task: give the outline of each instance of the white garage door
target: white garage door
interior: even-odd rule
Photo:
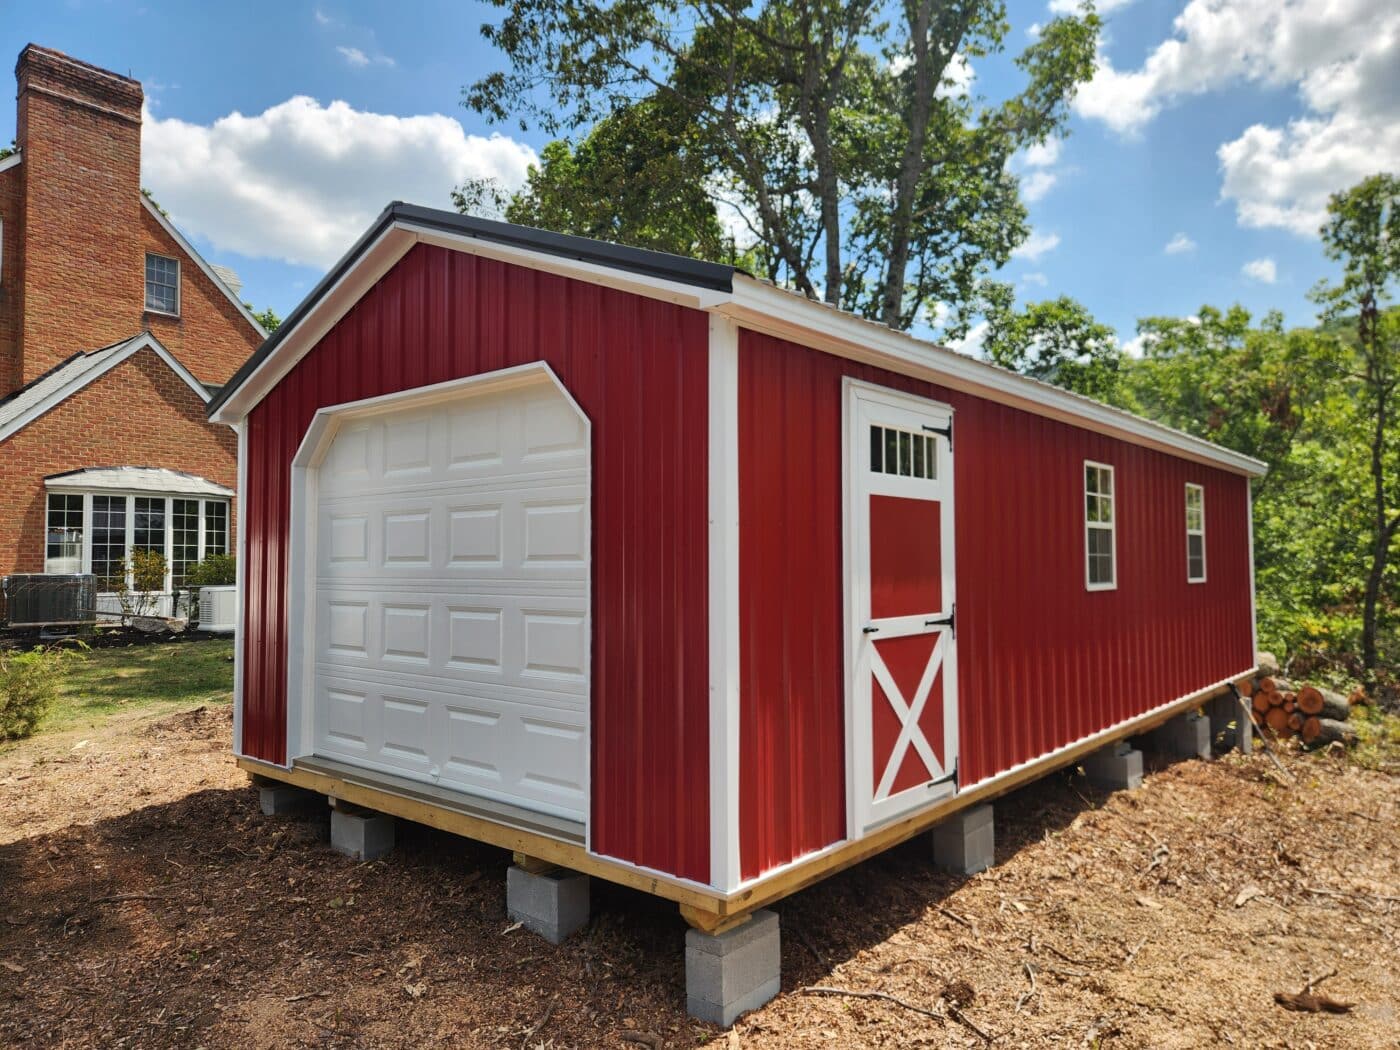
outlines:
[[[573,819],[586,818],[589,696],[589,465],[586,423],[552,382],[349,422],[334,437],[316,481],[315,656],[313,743],[316,754]]]

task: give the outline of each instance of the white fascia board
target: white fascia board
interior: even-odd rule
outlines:
[[[737,273],[731,297],[715,309],[736,319],[745,327],[796,342],[808,347],[922,379],[1036,414],[1250,477],[1261,477],[1268,468],[1263,462],[1149,420],[918,339]]]
[[[264,339],[269,335],[241,300],[179,231],[174,225],[143,192],[141,198],[142,204],[184,252],[201,270],[237,309],[240,314],[253,328],[260,338]]]
[[[84,370],[71,381],[57,388],[48,396],[0,430],[0,441],[4,441],[85,387],[103,376],[141,350],[150,348],[206,405],[211,396],[206,388],[150,333],[144,333],[122,344],[100,367]]]

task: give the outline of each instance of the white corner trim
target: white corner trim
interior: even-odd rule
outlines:
[[[22,161],[22,151],[17,149],[9,156],[0,161],[0,172],[3,172],[19,165]]]
[[[739,520],[741,511],[739,494],[738,327],[732,320],[714,313],[709,317],[708,527],[708,557],[710,833],[711,885],[724,892],[732,891],[741,881],[739,752],[741,645],[740,633]]]
[[[236,495],[230,506],[230,525],[236,529],[235,552],[235,629],[233,637],[234,662],[233,747],[235,755],[246,756],[243,741],[245,661],[244,648],[247,628],[243,618],[245,606],[244,600],[247,576],[246,553],[246,517],[241,495],[247,491],[248,428],[246,424],[234,427],[237,435]]]
[[[268,334],[244,304],[173,224],[145,194],[140,193],[141,201],[147,210],[185,253],[196,263],[205,276],[211,280],[216,288],[235,306],[242,317],[252,326],[259,337],[265,339]]]
[[[69,382],[56,389],[21,415],[0,429],[0,441],[4,441],[36,420],[91,383],[105,375],[143,349],[151,349],[206,405],[210,399],[209,391],[150,333],[143,333],[127,342],[111,354],[110,358],[99,367],[85,370]]]
[[[1248,544],[1248,566],[1252,648],[1253,658],[1257,663],[1259,646],[1257,623],[1256,579],[1252,499],[1252,481],[1245,478],[1245,503]]]

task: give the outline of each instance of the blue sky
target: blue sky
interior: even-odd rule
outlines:
[[[1141,315],[1190,315],[1203,303],[1283,310],[1289,323],[1310,323],[1309,287],[1331,271],[1312,232],[1326,195],[1377,169],[1400,170],[1400,8],[1388,0],[1099,0],[1107,25],[1096,81],[1082,93],[1064,142],[1020,159],[1035,229],[1029,252],[1005,267],[1023,299],[1074,295],[1129,341]],[[15,55],[31,40],[140,79],[148,94],[142,178],[207,258],[238,270],[249,302],[287,313],[385,202],[395,197],[445,207],[451,185],[467,172],[518,181],[545,137],[513,127],[493,128],[458,104],[461,85],[500,61],[481,41],[478,25],[498,12],[482,5],[443,2],[190,4],[147,0],[6,1],[0,25],[0,55]],[[1009,60],[1067,0],[1012,2],[1008,56],[975,64],[973,88],[995,98],[1015,86]],[[14,135],[13,109],[0,110],[0,142]]]

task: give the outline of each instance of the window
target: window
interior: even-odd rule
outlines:
[[[81,572],[83,536],[83,496],[79,494],[52,493],[48,496],[45,571],[49,573],[76,573]]]
[[[1185,488],[1187,574],[1188,583],[1206,582],[1204,496],[1203,486],[1197,484],[1187,483]]]
[[[164,592],[184,586],[190,567],[210,556],[229,553],[230,504],[227,499],[150,495],[111,494],[106,492],[52,492],[48,495],[45,571],[53,573],[90,573],[97,577],[100,591],[116,591],[128,569],[130,553],[136,550],[153,551],[169,557]]]
[[[176,260],[149,253],[146,256],[146,309],[168,314],[179,315],[179,265]]]
[[[205,543],[204,558],[213,555],[223,555],[228,553],[228,515],[229,505],[223,502],[213,501],[205,501]]]
[[[872,425],[870,439],[871,470],[876,473],[919,478],[932,480],[937,478],[935,438],[930,434]]]
[[[199,561],[200,500],[176,498],[171,501],[171,531],[172,537],[170,570],[173,588],[183,587],[189,567]]]
[[[124,573],[124,562],[126,550],[126,496],[93,495],[92,500],[92,539],[91,572],[98,578],[99,586],[105,589],[114,589]]]
[[[1116,588],[1114,470],[1111,466],[1085,461],[1084,473],[1086,542],[1086,585],[1088,590],[1107,590]]]

